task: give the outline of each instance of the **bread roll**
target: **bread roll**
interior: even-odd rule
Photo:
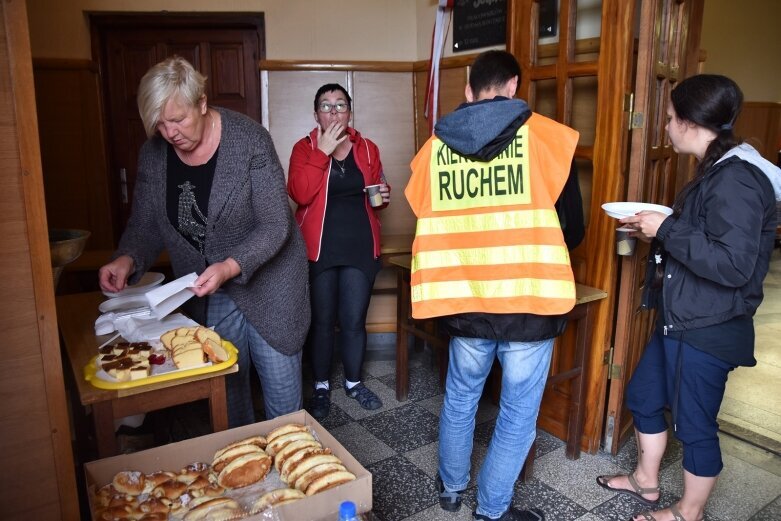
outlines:
[[[287,483],[287,475],[295,469],[296,467],[303,459],[308,457],[313,454],[332,454],[329,448],[307,447],[297,451],[286,458],[284,462],[281,465],[279,473],[282,480]]]
[[[326,463],[342,463],[336,456],[329,454],[313,454],[301,460],[298,464],[286,477],[283,477],[283,482],[286,478],[286,483],[289,485],[296,482],[296,480],[308,470],[318,465]]]
[[[261,451],[246,454],[239,457],[227,464],[218,475],[217,482],[218,484],[227,488],[240,488],[257,482],[265,478],[272,464],[271,458]]]
[[[172,479],[159,485],[152,490],[151,495],[158,498],[166,498],[170,500],[178,499],[187,489],[187,484],[176,480],[177,479]]]
[[[269,443],[277,437],[286,434],[293,432],[300,432],[305,431],[309,432],[309,428],[304,425],[291,423],[283,425],[273,430],[266,435],[266,438]]]
[[[307,497],[301,491],[289,488],[282,488],[267,492],[254,501],[251,507],[250,512],[254,514],[266,509],[295,501],[302,498]]]
[[[120,494],[139,495],[144,491],[145,479],[144,473],[137,471],[123,471],[116,473],[112,481],[113,486]]]
[[[285,445],[282,449],[278,451],[274,458],[275,469],[279,472],[283,463],[289,456],[302,449],[308,447],[312,447],[321,448],[322,446],[318,441],[305,439],[303,440],[297,440]]]
[[[227,451],[235,447],[242,445],[256,445],[261,449],[265,449],[267,442],[265,437],[261,436],[255,436],[246,438],[229,444],[215,452],[214,460],[218,459],[219,457]]]
[[[251,444],[245,444],[233,447],[225,451],[217,458],[213,461],[212,468],[214,472],[218,474],[223,470],[226,465],[235,459],[245,454],[251,453],[264,452],[257,445]]]
[[[165,498],[149,497],[148,499],[140,504],[138,510],[145,514],[150,513],[167,513],[170,511],[171,501]]]
[[[138,518],[138,521],[168,521],[168,513],[150,513],[148,514],[144,514],[142,517]]]
[[[355,475],[348,471],[336,471],[324,475],[312,481],[307,488],[306,495],[310,496],[337,486],[355,479]]]
[[[147,494],[151,493],[153,489],[164,482],[175,478],[176,474],[172,472],[166,471],[159,471],[145,475],[145,485],[143,493]]]
[[[292,486],[297,489],[303,492],[306,492],[307,488],[312,481],[326,474],[336,471],[347,470],[341,463],[326,463],[324,464],[318,465],[308,470],[298,478]]]
[[[210,519],[231,519],[231,517],[215,517],[216,513],[226,514],[226,510],[235,511],[235,514],[239,514],[241,511],[240,505],[233,499],[223,497],[211,499],[200,504],[188,512],[184,517],[184,521],[204,521]]]
[[[273,440],[269,441],[266,447],[266,453],[273,457],[286,445],[294,441],[301,440],[314,440],[314,438],[309,431],[299,431],[285,434],[275,437]]]

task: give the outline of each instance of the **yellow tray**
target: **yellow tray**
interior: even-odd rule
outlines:
[[[125,389],[143,386],[161,382],[170,381],[182,378],[217,372],[229,368],[238,361],[238,351],[232,343],[222,339],[222,345],[228,353],[229,357],[225,362],[190,369],[176,370],[154,375],[137,380],[125,381],[108,381],[98,376],[98,369],[96,365],[96,360],[99,355],[94,356],[83,370],[85,380],[90,382],[95,387],[107,390],[116,390]]]

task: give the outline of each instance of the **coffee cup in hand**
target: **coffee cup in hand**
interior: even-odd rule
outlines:
[[[381,184],[377,184],[375,185],[370,185],[365,187],[365,191],[369,200],[369,204],[373,207],[380,207],[383,203],[383,198],[380,189],[383,185]]]
[[[618,255],[625,256],[629,256],[633,254],[636,246],[636,238],[631,236],[634,229],[627,227],[621,227],[616,230],[616,251]]]

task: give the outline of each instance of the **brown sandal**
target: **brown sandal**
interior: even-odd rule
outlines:
[[[658,503],[659,499],[654,500],[650,500],[644,497],[643,494],[656,493],[660,492],[659,486],[655,487],[650,487],[644,488],[640,487],[634,476],[634,472],[627,475],[629,483],[633,490],[615,488],[610,486],[609,483],[612,479],[620,476],[621,475],[605,476],[598,476],[596,479],[598,485],[607,490],[627,495],[648,506],[654,506]],[[652,517],[647,520],[650,521],[655,521]]]
[[[674,515],[673,521],[687,521],[682,515],[676,504],[672,504],[669,508],[670,512]],[[649,512],[642,512],[632,517],[629,521],[634,521],[635,516],[642,516],[645,521],[657,521],[655,517]]]

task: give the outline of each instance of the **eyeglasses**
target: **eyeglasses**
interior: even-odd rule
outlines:
[[[343,113],[349,110],[349,105],[345,102],[338,102],[334,104],[325,101],[321,102],[318,108],[320,112],[325,113],[330,113],[335,109],[337,113]]]

